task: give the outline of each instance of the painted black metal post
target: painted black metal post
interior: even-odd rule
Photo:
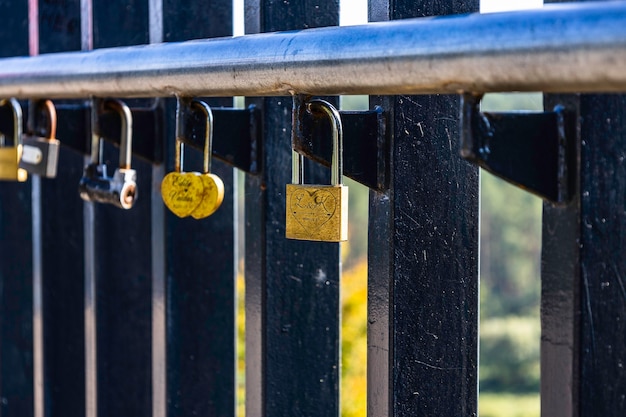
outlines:
[[[87,355],[95,354],[95,369],[88,366],[87,382],[95,379],[95,388],[88,385],[87,412],[88,417],[119,415],[132,415],[136,417],[149,417],[152,413],[151,333],[152,267],[150,252],[151,244],[151,210],[152,168],[149,163],[133,158],[132,165],[137,171],[138,198],[134,208],[125,211],[112,206],[86,202],[87,212],[85,227],[90,229],[86,236],[87,285],[92,282],[94,307],[86,299],[86,309],[96,317],[87,316],[88,324],[92,319],[95,326],[95,348],[91,339],[87,337]],[[93,47],[98,48],[149,43],[148,1],[144,0],[93,0]],[[118,161],[118,152],[108,144],[105,148],[105,158],[110,161]]]
[[[579,359],[580,381],[579,416],[621,416],[626,410],[626,372],[624,372],[626,348],[626,292],[624,278],[626,271],[626,165],[626,97],[622,95],[583,95],[580,100],[581,128],[580,221],[580,265],[580,318]]]
[[[235,416],[236,335],[235,330],[236,228],[235,220],[235,185],[233,167],[214,159],[211,170],[223,180],[225,187],[225,198],[217,212],[204,220],[180,219],[168,211],[165,217],[166,243],[166,258],[167,376],[167,417],[196,415]],[[232,0],[199,1],[195,0],[176,1],[166,0],[163,4],[163,41],[172,42],[198,38],[228,36],[232,34]],[[175,137],[174,100],[166,100],[167,118],[167,134],[164,165],[167,172],[173,170],[174,141]],[[202,153],[186,147],[185,166],[187,170],[200,170],[202,166]],[[221,98],[206,101],[213,106],[232,106],[232,98]]]
[[[56,179],[41,178],[33,182],[33,209],[34,227],[40,230],[38,242],[40,259],[39,288],[41,300],[40,316],[41,334],[35,338],[42,355],[41,369],[35,371],[42,384],[39,388],[36,383],[35,390],[42,390],[35,395],[35,408],[40,414],[35,417],[75,417],[84,416],[85,406],[84,311],[84,290],[83,203],[77,192],[77,181],[82,175],[83,155],[65,146],[61,146]],[[38,27],[39,31],[38,48],[40,54],[81,49],[81,20],[80,1],[52,2],[39,0]],[[90,137],[85,130],[81,135],[84,142]]]
[[[541,364],[541,407],[543,416],[569,417],[622,416],[626,409],[626,374],[623,369],[626,349],[626,312],[624,275],[626,271],[626,166],[626,97],[622,95],[550,95],[545,98],[546,108],[559,104],[578,114],[577,150],[579,154],[574,198],[568,205],[556,207],[545,203],[543,212],[541,317],[542,325]]]
[[[377,104],[389,111],[392,136],[390,154],[390,189],[387,193],[370,192],[369,245],[368,416],[399,416],[434,415],[477,416],[478,362],[478,170],[459,157],[459,96],[436,96],[371,97],[371,104]],[[404,1],[370,0],[370,20],[374,21],[477,11],[478,1]]]
[[[247,415],[255,417],[280,415],[301,416],[339,416],[339,280],[340,270],[339,245],[335,243],[318,243],[286,240],[285,235],[285,185],[291,181],[291,98],[266,98],[262,102],[264,114],[263,171],[259,177],[248,176],[246,180],[246,305]],[[338,24],[338,0],[312,2],[287,2],[270,0],[258,1],[246,1],[246,33],[309,28]],[[307,164],[307,181],[328,181],[328,171]]]
[[[30,180],[25,183],[0,182],[0,283],[2,290],[0,297],[0,415],[9,417],[26,416],[33,416],[33,322],[32,251],[31,184]],[[29,54],[28,30],[28,2],[1,1],[0,6],[0,14],[6,18],[0,28],[0,53],[3,57]]]

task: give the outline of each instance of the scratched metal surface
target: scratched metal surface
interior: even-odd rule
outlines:
[[[546,105],[560,104],[580,113],[576,146],[579,152],[576,191],[573,201],[565,207],[554,207],[544,203],[542,255],[542,297],[541,392],[542,414],[559,417],[580,416],[622,416],[626,407],[626,381],[622,366],[626,349],[626,306],[624,302],[624,274],[626,263],[624,256],[626,217],[626,170],[623,161],[626,156],[625,139],[624,106],[626,99],[620,95],[590,95],[574,96],[552,95],[546,97]]]
[[[626,359],[626,280],[626,186],[626,97],[618,95],[606,96],[592,95],[581,97],[581,137],[584,142],[581,148],[581,272],[581,306],[580,363],[581,367],[580,416],[622,416],[626,410],[626,373],[624,369]]]
[[[248,368],[246,378],[247,416],[274,416],[281,415],[315,417],[339,415],[340,336],[339,295],[340,263],[339,244],[286,240],[285,235],[285,184],[291,181],[291,98],[266,98],[261,101],[264,113],[263,172],[259,178],[248,176],[246,180],[246,292],[247,332],[246,351]],[[264,31],[300,29],[338,24],[338,0],[291,2],[262,0],[246,2],[249,26]],[[328,170],[307,163],[306,178],[313,183],[328,180]]]
[[[626,409],[626,374],[623,370],[626,347],[626,304],[624,300],[624,285],[626,233],[626,181],[625,110],[626,98],[622,95],[546,95],[545,106],[550,107],[559,104],[579,114],[576,143],[578,154],[576,193],[571,203],[563,208],[544,204],[543,216],[541,321],[542,325],[541,364],[541,401],[542,415],[560,417],[623,416]]]
[[[369,243],[368,414],[379,416],[477,416],[478,359],[478,169],[461,159],[459,151],[459,96],[440,95],[436,96],[413,96],[371,97],[371,104],[378,104],[391,112],[392,123],[390,192],[384,194],[371,191],[370,196]],[[478,1],[381,1],[371,3],[370,18],[380,20],[468,12],[478,10]]]

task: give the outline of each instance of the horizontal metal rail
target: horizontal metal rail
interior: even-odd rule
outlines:
[[[150,97],[175,95],[204,96],[272,96],[299,93],[315,95],[358,94],[410,94],[509,91],[584,92],[626,92],[626,2],[602,2],[589,4],[564,4],[547,6],[543,9],[483,15],[478,14],[404,20],[349,27],[336,27],[144,46],[103,49],[87,52],[62,53],[0,60],[0,96],[26,98],[78,98],[91,96]]]

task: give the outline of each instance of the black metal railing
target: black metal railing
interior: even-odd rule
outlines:
[[[292,148],[323,165],[330,165],[330,148],[320,144],[330,124],[301,110],[311,94],[370,93],[370,111],[344,113],[344,174],[369,187],[367,408],[369,416],[477,416],[479,287],[478,270],[478,165],[544,198],[542,269],[541,403],[543,416],[623,416],[625,404],[626,308],[623,277],[626,272],[626,116],[624,112],[626,84],[626,7],[620,2],[557,6],[542,11],[415,20],[354,28],[304,29],[338,26],[338,1],[245,0],[247,36],[232,39],[232,0],[192,1],[136,0],[0,1],[0,94],[23,99],[24,113],[33,115],[35,98],[55,98],[61,144],[57,177],[0,183],[0,416],[120,417],[235,416],[236,395],[236,280],[238,254],[244,258],[246,289],[246,416],[337,416],[340,412],[340,244],[285,239],[285,184],[292,182]],[[165,209],[160,194],[161,179],[172,170],[177,131],[190,148],[203,149],[202,125],[193,120],[176,130],[174,95],[203,96],[214,111],[213,171],[223,180],[226,192],[221,208],[205,220],[180,219]],[[122,97],[133,117],[133,162],[140,196],[131,210],[80,200],[77,187],[98,136],[104,137],[103,160],[116,160],[122,122],[111,112],[94,113],[94,95]],[[475,13],[479,1],[369,0],[370,21]],[[483,92],[543,89],[547,112],[539,114],[485,114],[477,108]],[[233,167],[245,172],[243,219],[237,216],[237,182]],[[326,181],[327,168],[307,163],[306,182]],[[202,167],[202,153],[189,151],[184,164]],[[247,95],[245,109],[232,109],[234,94]],[[0,108],[0,131],[12,122],[11,114]],[[243,227],[246,244],[238,245],[237,235]],[[167,46],[130,47],[164,42]],[[291,31],[267,36],[259,32]]]

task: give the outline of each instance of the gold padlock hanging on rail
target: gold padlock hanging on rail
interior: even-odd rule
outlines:
[[[161,192],[164,203],[173,213],[182,218],[190,216],[198,220],[210,216],[220,207],[224,197],[224,184],[218,176],[210,173],[210,165],[212,153],[213,119],[210,107],[203,101],[196,99],[191,100],[179,97],[177,105],[176,130],[175,169],[163,178],[161,185]],[[201,110],[206,118],[205,139],[203,157],[203,172],[183,172],[183,139],[185,139],[184,128],[184,120],[194,108]]]
[[[205,138],[203,153],[203,171],[200,176],[202,180],[204,188],[202,200],[199,205],[191,214],[194,219],[201,219],[210,216],[221,206],[224,198],[224,184],[220,177],[211,173],[212,146],[213,136],[213,116],[209,105],[203,101],[194,98],[191,103],[191,108],[197,108],[204,114],[206,119]]]
[[[0,180],[24,182],[28,179],[27,171],[19,167],[19,163],[22,156],[22,111],[19,103],[15,98],[5,99],[0,100],[0,107],[10,106],[13,114],[13,141],[12,146],[5,146],[6,135],[0,131],[1,138],[0,143]]]
[[[292,184],[286,184],[286,237],[290,239],[317,241],[338,242],[348,240],[348,187],[342,184],[343,142],[343,135],[340,114],[334,106],[326,101],[317,99],[306,103],[307,109],[310,113],[322,113],[329,117],[331,121],[333,148],[331,163],[331,185],[303,185],[303,157],[292,149]]]

